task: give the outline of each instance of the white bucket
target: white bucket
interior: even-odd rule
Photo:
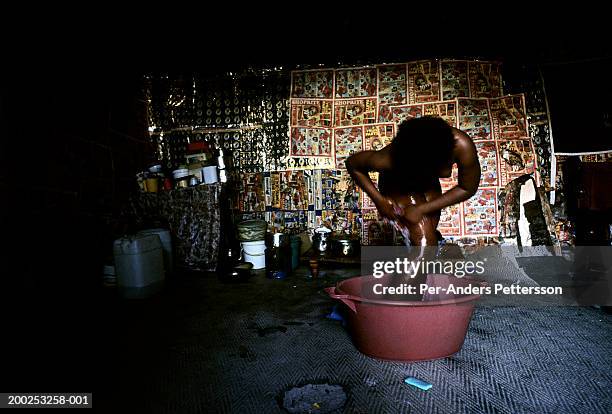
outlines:
[[[212,165],[214,166],[207,166],[202,168],[203,178],[204,183],[206,184],[210,184],[218,182],[217,167],[217,166]]]
[[[245,262],[249,262],[253,264],[253,269],[261,269],[265,268],[265,250],[266,248],[264,239],[259,241],[241,242],[242,249]]]

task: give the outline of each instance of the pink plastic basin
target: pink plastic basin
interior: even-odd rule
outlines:
[[[404,301],[386,300],[380,295],[372,294],[372,285],[380,283],[384,286],[389,285],[390,275],[377,279],[372,276],[361,276],[339,282],[336,287],[330,287],[325,289],[329,296],[343,302],[350,310],[348,314],[348,328],[354,343],[360,352],[376,358],[400,361],[416,361],[438,359],[452,355],[459,351],[463,344],[472,315],[475,302],[480,296],[479,294],[467,295],[458,295],[441,293],[437,295],[424,295],[423,301]],[[430,273],[427,277],[426,285],[446,288],[450,285],[484,287],[486,283],[472,279]]]

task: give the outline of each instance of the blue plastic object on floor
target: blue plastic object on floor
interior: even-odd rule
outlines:
[[[343,326],[344,326],[346,322],[345,321],[343,317],[338,311],[338,306],[336,303],[332,309],[331,313],[325,316],[329,319],[341,321]]]
[[[429,390],[432,386],[433,385],[429,383],[418,379],[413,377],[409,377],[405,379],[405,382],[410,385],[412,385],[419,388],[423,390]]]
[[[343,318],[338,312],[338,304],[334,305],[330,314],[326,315],[327,318],[335,320],[339,320],[342,321],[343,319]]]

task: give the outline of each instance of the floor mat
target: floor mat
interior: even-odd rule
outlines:
[[[108,334],[109,362],[105,376],[108,385],[105,393],[98,393],[97,407],[107,412],[133,408],[142,412],[169,413],[225,412],[230,413],[286,413],[282,403],[289,390],[311,384],[327,384],[341,387],[347,397],[341,412],[366,413],[612,413],[612,317],[597,309],[577,307],[476,307],[462,350],[454,356],[435,361],[410,364],[382,361],[365,356],[357,351],[341,322],[327,317],[335,303],[321,290],[356,271],[327,271],[324,279],[307,279],[305,270],[285,280],[268,280],[260,273],[247,283],[231,285],[223,284],[212,274],[181,275],[171,282],[162,297],[138,302],[109,301],[109,317],[115,318]],[[406,384],[404,380],[408,375],[434,384],[430,390],[424,391]]]

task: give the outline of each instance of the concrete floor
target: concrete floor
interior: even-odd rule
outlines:
[[[7,333],[0,342],[2,353],[2,390],[29,392],[93,392],[93,406],[102,412],[191,413],[216,412],[239,413],[262,413],[289,412],[281,407],[290,395],[298,408],[310,405],[312,412],[389,413],[612,413],[612,316],[592,307],[503,307],[479,306],[475,311],[461,352],[441,360],[409,364],[376,360],[358,352],[341,322],[325,318],[335,304],[322,290],[345,278],[359,274],[359,269],[327,269],[319,280],[310,279],[306,268],[284,280],[269,280],[260,272],[247,283],[223,284],[214,273],[183,272],[169,279],[162,294],[146,300],[125,301],[110,288],[86,297],[75,292],[40,292],[35,296],[10,292],[2,302],[0,320]],[[308,394],[327,389],[344,405],[332,412],[331,400],[307,401]],[[411,375],[434,384],[428,392],[403,383]],[[515,279],[507,265],[499,265],[498,276]],[[295,395],[309,388],[302,401]]]
[[[612,412],[612,317],[594,308],[566,307],[480,307],[476,309],[462,350],[454,356],[435,361],[409,364],[376,360],[358,353],[340,322],[326,318],[334,304],[321,289],[356,274],[360,269],[328,269],[320,279],[311,280],[303,267],[286,280],[269,280],[260,272],[247,283],[222,284],[214,274],[183,273],[170,280],[162,295],[143,301],[122,301],[115,297],[107,298],[106,342],[108,353],[99,375],[105,379],[103,390],[96,394],[97,406],[107,412],[115,412],[121,407],[147,412],[171,413],[188,412],[270,413],[287,411],[282,408],[287,391],[310,384],[341,387],[347,399],[340,410],[328,411],[324,400],[311,407],[311,412],[415,412],[499,412],[504,413],[541,412]],[[403,383],[408,375],[434,384],[428,392]]]

